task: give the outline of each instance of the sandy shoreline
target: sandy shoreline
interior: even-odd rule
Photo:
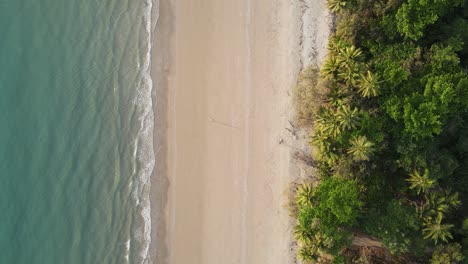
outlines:
[[[155,151],[158,164],[152,179],[152,263],[200,264],[239,263],[294,263],[294,254],[291,250],[291,220],[286,209],[288,184],[296,177],[297,169],[292,157],[293,147],[298,144],[286,128],[293,115],[292,90],[302,63],[314,63],[314,58],[323,59],[330,19],[322,1],[247,0],[237,1],[223,0],[177,1],[161,0],[153,59],[153,79],[157,88],[153,91],[155,113],[168,113],[164,118],[155,114]],[[278,144],[282,139],[286,144]]]

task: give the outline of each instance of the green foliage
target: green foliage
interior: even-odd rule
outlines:
[[[426,193],[437,184],[437,182],[429,177],[429,171],[427,168],[422,175],[416,170],[412,172],[407,180],[410,184],[410,189],[415,189],[418,195],[422,192],[422,193]]]
[[[434,219],[430,218],[425,220],[427,221],[424,223],[424,227],[422,230],[425,239],[429,238],[433,240],[436,245],[440,240],[441,240],[448,243],[448,239],[453,239],[453,235],[451,233],[451,229],[455,226],[452,224],[442,224],[442,217],[443,216],[439,215]]]
[[[437,21],[438,17],[437,13],[423,5],[417,0],[409,0],[407,3],[403,4],[401,8],[399,9],[396,17],[397,21],[398,30],[405,36],[414,40],[417,40],[423,36],[425,27]]]
[[[437,191],[434,191],[428,194],[424,195],[424,199],[422,205],[418,209],[422,218],[427,222],[431,222],[439,216],[442,221],[442,217],[460,206],[461,203],[459,199],[459,195],[457,192],[453,193],[449,190],[441,190]]]
[[[463,222],[462,226],[463,230],[468,231],[468,218],[465,218],[463,221]]]
[[[403,105],[403,120],[405,127],[405,132],[408,134],[417,138],[424,137],[430,137],[441,133],[443,124],[440,119],[441,117],[437,110],[437,105],[432,102],[425,102],[423,96],[416,93],[408,97],[407,97]]]
[[[338,54],[338,62],[344,66],[345,68],[349,68],[361,59],[363,55],[362,50],[359,49],[354,46],[344,46],[346,47],[342,48]]]
[[[348,154],[350,154],[355,161],[365,161],[369,160],[371,156],[375,149],[374,148],[374,143],[370,142],[365,136],[360,136],[353,138],[350,143],[350,146],[348,150]]]
[[[458,56],[456,52],[462,50],[463,44],[458,38],[450,38],[449,41],[449,45],[443,44],[436,44],[432,45],[428,54],[429,59],[431,67],[434,72],[442,72],[440,73],[449,72],[454,72],[458,71],[458,67],[460,62],[460,58]]]
[[[382,240],[383,245],[393,254],[398,255],[410,251],[419,242],[418,238],[419,222],[416,213],[414,209],[404,205],[399,200],[392,200],[382,209],[373,211],[366,215],[363,226],[366,231]]]
[[[431,264],[453,264],[462,263],[460,262],[464,260],[464,258],[461,252],[461,245],[457,243],[453,243],[445,245],[440,245],[436,247],[432,255],[432,257],[430,261]]]
[[[316,190],[300,190],[298,194],[298,225],[294,232],[303,246],[298,254],[312,263],[320,262],[322,254],[332,254],[335,262],[351,263],[341,255],[349,242],[349,230],[364,231],[379,238],[391,254],[416,259],[418,263],[456,263],[460,261],[460,251],[468,256],[468,232],[462,228],[464,224],[462,220],[468,218],[468,125],[468,8],[463,0],[417,0],[363,1],[328,0],[328,4],[337,17],[336,31],[328,43],[329,56],[319,71],[315,70],[315,80],[302,98],[306,110],[298,113],[306,126],[313,126],[310,142],[320,178],[324,179]],[[438,245],[431,259],[427,253],[433,250],[434,244]],[[399,257],[396,263],[405,263]]]
[[[384,146],[384,144],[380,144],[384,141],[383,124],[382,119],[375,118],[375,116],[370,113],[365,111],[361,111],[360,118],[360,125],[358,134],[361,135],[366,135],[366,138],[370,141],[375,143],[376,147],[376,150]]]
[[[316,191],[316,198],[319,202],[314,208],[317,217],[321,219],[324,222],[331,225],[343,225],[341,224],[351,225],[355,222],[358,212],[362,205],[362,203],[359,199],[359,191],[357,183],[354,181],[338,179],[331,177],[322,181]]]
[[[454,193],[447,189],[441,189],[433,190],[438,185],[435,180],[430,178],[429,170],[427,168],[422,175],[418,171],[414,171],[407,180],[410,184],[410,189],[416,189],[418,195],[420,194],[424,194],[422,203],[417,206],[419,217],[423,222],[423,226],[422,233],[424,238],[433,240],[436,245],[439,241],[448,242],[448,239],[454,239],[451,230],[454,226],[453,224],[443,224],[442,221],[445,215],[447,215],[450,211],[459,207],[460,206],[460,202],[458,193]]]
[[[335,138],[343,131],[338,120],[338,117],[335,112],[331,109],[324,109],[318,116],[314,124],[314,128],[320,133],[322,133],[331,137]]]
[[[322,76],[328,79],[332,80],[336,78],[337,78],[338,75],[340,71],[340,63],[336,57],[329,57],[324,63],[321,70]]]
[[[378,75],[374,74],[370,71],[368,69],[367,74],[363,75],[360,76],[360,83],[358,87],[358,90],[360,94],[364,97],[374,97],[378,95],[380,88],[379,89],[379,84],[380,84]]]
[[[401,6],[396,15],[397,25],[399,32],[405,36],[414,40],[417,40],[423,37],[426,27],[436,22],[439,18],[447,13],[451,7],[456,7],[463,4],[463,0],[409,0]]]
[[[344,42],[339,39],[334,39],[329,45],[330,56],[328,58],[324,63],[321,70],[323,77],[329,80],[340,80],[345,84],[349,86],[358,86],[363,70],[364,66],[361,62],[363,55],[362,50],[354,46]]]
[[[314,194],[312,186],[309,184],[304,184],[299,186],[297,191],[296,198],[296,202],[300,207],[304,207],[308,205],[311,205],[313,196]]]
[[[344,257],[345,256],[337,256],[339,257],[335,257],[332,261],[332,264],[344,264],[346,263]]]
[[[359,124],[360,120],[359,112],[357,108],[351,109],[349,105],[341,105],[337,110],[336,115],[338,123],[340,127],[340,130],[344,131],[347,130],[356,129]]]
[[[327,0],[327,7],[333,12],[338,13],[342,11],[348,6],[350,1],[348,0]]]
[[[416,44],[403,42],[404,43],[394,43],[386,45],[373,45],[369,48],[373,57],[373,65],[376,71],[381,74],[383,80],[386,87],[392,88],[409,79],[411,73],[421,67],[421,49],[414,45]]]
[[[396,96],[390,97],[387,103],[387,111],[392,118],[396,121],[402,121],[404,128],[404,133],[411,137],[418,139],[423,138],[432,137],[441,133],[448,119],[465,104],[458,98],[465,98],[466,88],[457,88],[461,80],[460,77],[466,74],[461,74],[461,70],[458,65],[459,60],[453,48],[444,48],[439,45],[433,45],[429,53],[428,58],[430,62],[429,66],[425,70],[427,73],[418,80],[413,80],[404,84],[399,92],[401,96]]]
[[[297,241],[298,241],[304,245],[305,245],[309,244],[312,240],[313,236],[313,228],[314,218],[313,211],[310,206],[307,206],[303,207],[298,207],[300,208],[298,214],[298,223],[294,228],[294,235]]]
[[[301,245],[298,255],[302,260],[312,262],[320,258],[322,253],[336,254],[345,246],[349,243],[349,235],[346,231],[342,230],[340,226],[344,224],[351,224],[356,220],[357,212],[362,204],[358,198],[358,187],[356,182],[337,179],[329,178],[322,181],[318,188],[314,190],[308,185],[303,185],[298,189],[298,193],[296,197],[296,203],[298,207],[297,222],[293,232],[296,239]]]
[[[318,253],[318,251],[316,247],[312,245],[307,245],[309,246],[301,246],[298,251],[298,258],[302,260],[305,263],[316,263],[317,259],[319,258]]]

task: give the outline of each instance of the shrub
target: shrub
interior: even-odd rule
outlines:
[[[383,210],[374,210],[367,214],[363,224],[364,230],[381,239],[384,246],[393,254],[398,255],[409,251],[411,247],[415,245],[418,241],[419,231],[419,223],[416,212],[413,208],[407,207],[397,200],[393,200],[386,205]]]
[[[328,92],[325,81],[319,79],[319,70],[311,66],[311,67],[306,68],[300,73],[299,77],[298,82],[294,91],[294,98],[296,110],[296,121],[299,126],[311,126],[320,109],[325,103],[325,96]]]
[[[359,211],[362,206],[362,203],[359,198],[359,190],[357,182],[353,180],[347,180],[330,177],[322,181],[316,191],[315,198],[318,202],[314,209],[317,217],[326,224],[331,225],[352,225],[356,219]]]
[[[453,243],[445,245],[440,245],[436,247],[432,255],[431,262],[431,264],[452,264],[461,263],[464,259],[464,257],[461,252],[461,245],[457,243]]]

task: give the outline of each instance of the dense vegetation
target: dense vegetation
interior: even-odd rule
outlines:
[[[297,223],[294,232],[299,245],[298,256],[306,262],[361,263],[464,263],[468,263],[468,13],[464,0],[328,0],[329,9],[337,15],[337,27],[329,42],[329,56],[320,70],[308,67],[301,75],[296,93],[297,119],[299,124],[313,128],[310,137],[311,148],[318,165],[320,184],[307,183],[299,187],[297,193]],[[353,244],[353,239],[359,236],[370,236],[379,239],[385,252],[378,254],[374,251],[363,251]]]

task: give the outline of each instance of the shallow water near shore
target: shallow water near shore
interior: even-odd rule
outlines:
[[[125,0],[5,0],[0,3],[0,93],[0,212],[0,263],[147,263],[151,231],[149,197],[150,177],[154,164],[152,139],[153,127],[153,115],[151,101],[152,80],[149,76],[151,44],[151,29],[155,22],[156,5],[150,0],[129,1]]]

